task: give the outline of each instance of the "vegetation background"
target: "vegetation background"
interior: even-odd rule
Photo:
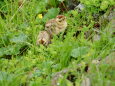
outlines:
[[[57,86],[55,85],[62,86],[115,86],[115,44],[114,46],[115,40],[115,35],[114,37],[115,31],[115,1],[113,0],[0,0],[0,86]],[[44,26],[46,22],[50,19],[54,18],[60,14],[66,15],[68,26],[66,31],[58,35],[53,37],[52,42],[49,46],[36,45],[37,36],[40,30],[44,30]],[[86,84],[83,84],[85,80]],[[79,3],[81,5],[79,8]]]

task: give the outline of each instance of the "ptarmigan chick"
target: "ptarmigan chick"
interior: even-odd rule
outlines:
[[[59,34],[61,32],[65,31],[65,30],[67,26],[66,17],[62,15],[58,15],[55,19],[52,19],[47,22],[45,26],[45,30],[47,30],[51,35],[51,36]]]
[[[37,45],[42,44],[47,46],[51,41],[51,37],[49,33],[46,31],[40,31],[38,36],[37,39],[36,45],[37,43]]]
[[[50,42],[51,44],[51,38],[52,40],[53,36],[59,34],[61,32],[65,31],[65,30],[67,26],[66,17],[62,15],[58,15],[56,18],[52,19],[49,20],[45,25],[45,30],[40,32],[37,39],[37,45],[42,44],[47,46]]]

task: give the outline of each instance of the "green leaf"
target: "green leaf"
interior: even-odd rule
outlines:
[[[60,10],[58,9],[60,8],[53,8],[49,9],[47,13],[44,15],[43,21],[46,21],[50,19],[54,18],[58,15]]]
[[[56,7],[57,5],[57,0],[48,0],[48,5],[52,7]]]
[[[9,40],[11,41],[9,42],[16,43],[23,43],[27,41],[27,35],[26,35],[22,33],[17,36],[15,36]]]
[[[71,56],[75,58],[79,57],[80,56],[85,55],[88,51],[89,50],[88,47],[79,47],[74,49],[73,49],[71,53]]]
[[[4,80],[11,80],[12,79],[12,75],[11,75],[6,72],[4,72],[0,71],[0,82]]]
[[[102,10],[108,9],[107,8],[109,4],[109,2],[107,1],[103,1],[101,4],[100,9],[101,7],[101,11]]]
[[[21,46],[22,47],[25,45],[8,45],[10,46],[0,48],[0,57],[4,56],[5,55],[16,55],[20,53]]]
[[[66,82],[67,86],[73,86],[72,82],[68,80],[66,80]]]
[[[47,3],[46,1],[39,1],[39,2],[36,6],[35,13],[39,13],[44,12],[46,11],[46,7]]]
[[[3,86],[19,86],[21,82],[20,83],[21,79],[18,75],[14,74],[11,74],[7,72],[4,72],[0,71],[0,85]]]

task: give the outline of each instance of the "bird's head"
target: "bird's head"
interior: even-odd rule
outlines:
[[[56,21],[61,22],[65,21],[66,19],[67,18],[63,15],[59,15],[56,17]]]

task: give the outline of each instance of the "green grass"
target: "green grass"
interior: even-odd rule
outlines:
[[[22,7],[18,7],[18,0],[13,0],[6,1],[0,1],[0,15],[1,13],[0,20],[0,86],[51,86],[52,77],[58,72],[63,70],[67,68],[71,70],[63,75],[62,73],[63,77],[59,78],[58,82],[59,86],[81,86],[81,82],[83,81],[85,77],[89,78],[92,86],[115,86],[115,63],[114,65],[115,57],[114,49],[115,38],[110,31],[112,30],[114,34],[114,25],[110,23],[109,27],[107,26],[110,22],[106,21],[99,27],[100,40],[93,41],[93,36],[96,34],[94,24],[100,21],[98,20],[94,20],[93,15],[97,13],[101,17],[100,11],[104,11],[105,13],[110,12],[110,8],[115,5],[108,2],[107,6],[102,7],[99,1],[104,1],[102,0],[96,0],[97,7],[92,1],[88,0],[89,4],[80,0],[82,2],[86,5],[86,9],[79,13],[77,10],[70,10],[62,12],[58,6],[61,0],[50,0],[54,3],[51,4],[46,2],[46,0],[24,0],[24,3]],[[44,30],[45,22],[50,19],[58,15],[58,14],[62,14],[66,16],[68,25],[65,36],[64,33],[60,33],[58,36],[54,36],[51,44],[46,47],[42,45],[36,45],[36,41],[39,31]],[[93,59],[101,59],[100,64],[92,64]],[[40,14],[44,15],[41,20],[38,16]],[[89,30],[90,33],[87,39],[86,34]],[[109,61],[104,59],[109,55]],[[76,32],[79,32],[78,36],[74,36]],[[89,68],[88,72],[85,71],[86,67]],[[109,1],[112,2],[112,0]],[[81,64],[81,66],[78,65]]]

